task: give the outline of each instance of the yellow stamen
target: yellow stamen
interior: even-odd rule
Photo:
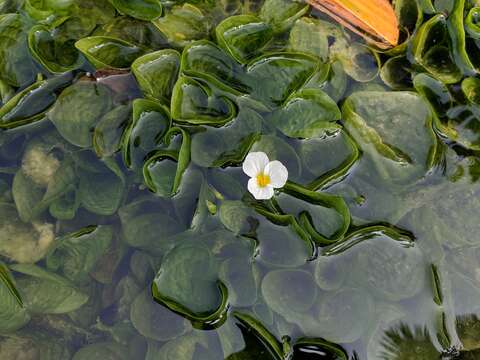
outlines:
[[[270,184],[270,177],[267,175],[263,173],[259,173],[261,174],[257,175],[257,183],[259,187],[265,187]]]

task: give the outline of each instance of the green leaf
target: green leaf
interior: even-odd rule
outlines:
[[[68,281],[60,276],[49,272],[35,265],[19,264],[11,266],[11,269],[27,276],[18,278],[18,286],[23,297],[26,308],[32,313],[47,314],[61,314],[70,312],[79,308],[88,301],[88,296],[77,289]]]
[[[59,220],[72,220],[75,216],[77,211],[80,206],[79,198],[76,189],[71,189],[60,197],[56,199],[50,204],[49,209],[50,214],[54,217]]]
[[[221,264],[219,276],[223,283],[227,286],[229,294],[229,303],[233,306],[242,307],[246,307],[254,305],[258,298],[258,275],[256,272],[256,268],[252,267],[250,256],[247,258],[233,257],[226,260]]]
[[[309,5],[304,3],[285,0],[266,0],[263,5],[260,11],[260,17],[274,28],[275,32],[280,33],[291,27],[296,20],[306,14],[309,9]]]
[[[143,172],[145,183],[150,190],[160,196],[167,197],[174,196],[178,191],[184,174],[190,162],[191,144],[190,136],[188,132],[181,128],[174,127],[169,130],[165,136],[165,142],[168,147],[174,137],[181,137],[181,144],[179,150],[160,150],[155,152],[145,163],[143,168]]]
[[[136,99],[133,103],[133,120],[128,127],[124,134],[123,147],[123,158],[126,166],[135,169],[140,168],[144,163],[146,156],[161,146],[163,140],[171,125],[171,118],[168,109],[155,101],[144,99]]]
[[[132,66],[132,71],[135,76],[140,87],[146,96],[160,101],[168,105],[171,97],[173,88],[178,76],[180,65],[180,55],[176,50],[165,49],[159,51],[147,54],[135,60]]]
[[[313,328],[306,333],[312,333],[316,326],[321,325],[323,330],[319,331],[321,337],[325,338],[338,343],[350,343],[359,339],[364,334],[365,328],[369,326],[369,322],[374,315],[374,302],[370,294],[361,287],[359,288],[351,287],[353,288],[343,288],[337,291],[328,293],[321,303],[319,307],[317,318],[311,325]],[[310,326],[306,321],[306,327]]]
[[[207,128],[206,131],[200,132],[194,135],[192,139],[192,161],[196,164],[203,167],[222,167],[240,164],[244,159],[247,154],[254,143],[259,139],[262,128],[263,118],[256,112],[246,107],[241,109],[237,117],[230,123],[226,126],[221,128]]]
[[[200,40],[192,43],[186,46],[182,54],[181,65],[181,72],[195,78],[200,77],[209,79],[213,79],[235,90],[246,93],[251,90],[243,74],[245,70],[236,61],[217,45],[207,40]]]
[[[130,317],[134,326],[139,333],[147,338],[158,341],[167,341],[181,336],[191,329],[190,324],[183,318],[153,301],[150,291],[145,290],[138,295],[132,304],[130,312]]]
[[[187,3],[180,6],[173,6],[173,8],[162,17],[154,20],[153,23],[166,37],[171,44],[178,47],[183,47],[192,41],[202,39],[206,37],[209,29],[209,21],[200,9],[192,4]]]
[[[465,19],[465,29],[469,36],[476,40],[480,38],[480,25],[478,22],[478,18],[480,15],[480,7],[476,6],[476,7],[471,8],[467,15]]]
[[[287,183],[283,189],[284,194],[278,196],[276,199],[281,210],[285,213],[291,214],[297,217],[300,224],[310,235],[315,242],[320,246],[330,244],[342,239],[346,233],[350,225],[350,212],[343,198],[338,196],[312,191],[292,183]]]
[[[70,359],[71,355],[68,342],[64,339],[61,339],[40,329],[23,329],[13,334],[5,334],[0,343],[0,357],[7,359],[14,359],[32,355],[41,354],[40,356],[45,359],[52,360],[57,360]]]
[[[105,36],[92,36],[78,40],[75,44],[76,48],[85,55],[85,56],[92,64],[97,69],[109,68],[118,69],[129,69],[134,60],[143,55],[145,51],[144,49],[129,42],[116,38]]]
[[[128,360],[129,358],[128,352],[126,348],[117,343],[111,342],[98,342],[98,343],[87,345],[83,347],[74,354],[72,360],[94,360],[98,359],[107,360]]]
[[[77,284],[83,284],[88,283],[91,279],[89,275],[94,269],[102,255],[106,253],[111,244],[113,236],[113,230],[111,226],[99,226],[97,227],[89,227],[64,236],[57,240],[55,248],[47,257],[47,267],[55,271],[61,270],[64,276],[71,281]]]
[[[11,294],[17,301],[20,306],[23,307],[23,302],[21,296],[18,291],[9,271],[6,265],[2,263],[0,263],[0,283],[1,283],[8,289]]]
[[[327,94],[320,90],[309,89],[305,89],[292,94],[281,107],[273,113],[268,120],[284,134],[287,136],[295,138],[304,138],[321,137],[326,134],[336,132],[341,127],[334,122],[340,120],[341,114],[337,105]]]
[[[327,341],[322,339],[314,338],[315,339],[307,338],[299,338],[295,343],[293,347],[293,358],[296,359],[297,357],[301,358],[305,353],[322,354],[319,356],[324,356],[329,359],[342,360],[347,360],[348,356],[347,351],[338,345]]]
[[[304,270],[276,270],[268,272],[263,279],[261,287],[263,297],[270,308],[274,311],[288,319],[297,317],[296,313],[307,313],[314,305],[317,302],[318,290],[312,275]]]
[[[447,28],[450,39],[451,46],[455,63],[463,75],[475,75],[477,71],[470,58],[470,54],[467,48],[464,20],[464,14],[466,10],[466,0],[458,0],[453,2],[452,3],[452,8],[446,10],[450,13],[447,19]]]
[[[114,215],[121,205],[126,192],[126,178],[119,166],[112,158],[107,158],[101,163],[97,171],[92,172],[87,170],[80,172],[78,194],[80,203],[86,210],[99,215]]]
[[[444,117],[447,111],[452,107],[454,100],[446,85],[437,79],[424,73],[416,75],[413,80],[413,84],[416,91],[429,102],[438,116],[439,117]],[[436,130],[443,132],[446,130],[440,122],[434,119],[434,123],[436,126]]]
[[[380,75],[384,83],[385,83],[391,88],[395,90],[406,90],[411,88],[412,86],[413,69],[410,62],[405,55],[399,55],[391,58],[386,61],[381,69]],[[419,74],[422,75],[427,75],[423,74]]]
[[[259,58],[249,64],[247,72],[250,80],[251,96],[268,104],[275,105],[279,105],[285,101],[291,93],[299,89],[316,70],[319,64],[316,59],[305,54],[297,53],[272,53]]]
[[[93,136],[93,146],[98,157],[104,158],[112,156],[120,150],[122,146],[122,136],[130,121],[132,109],[131,105],[119,105],[104,115],[95,128]]]
[[[145,360],[222,360],[223,358],[214,350],[209,350],[212,346],[211,342],[205,334],[201,332],[194,332],[170,341],[163,345],[159,343],[150,342],[148,348]]]
[[[415,296],[423,287],[425,283],[428,265],[419,247],[415,245],[410,235],[398,232],[394,229],[381,226],[373,226],[363,228],[352,233],[342,241],[329,248],[323,255],[334,256],[341,261],[348,261],[351,265],[351,274],[350,281],[360,288],[365,288],[377,297],[391,301],[397,301]]]
[[[157,27],[151,22],[142,21],[126,16],[117,16],[107,23],[95,30],[91,35],[94,36],[105,36],[120,39],[139,46],[150,49],[160,49],[165,48],[168,44],[167,40]]]
[[[462,91],[469,102],[478,105],[480,105],[480,80],[476,78],[470,77],[468,77],[463,80],[461,84]]]
[[[160,252],[166,251],[171,247],[173,240],[171,236],[185,230],[185,226],[180,224],[169,212],[173,211],[160,199],[155,197],[148,197],[146,198],[141,198],[120,208],[118,213],[122,224],[122,232],[124,241],[130,246],[147,250],[156,254]]]
[[[162,12],[162,6],[160,0],[109,0],[112,4],[120,13],[142,20],[146,21],[150,21],[161,16]]]
[[[233,314],[236,320],[236,325],[240,328],[245,342],[248,346],[245,350],[234,354],[227,360],[243,360],[250,359],[252,355],[257,356],[256,354],[260,353],[264,355],[266,360],[279,360],[285,358],[284,350],[278,340],[264,327],[260,321],[248,314],[235,311]]]
[[[202,79],[181,76],[175,85],[172,96],[171,105],[172,118],[178,122],[196,125],[206,124],[216,126],[221,126],[231,121],[236,116],[236,108],[232,101],[225,97],[221,96],[212,83]]]
[[[69,87],[62,92],[52,109],[48,112],[48,117],[53,123],[61,135],[68,141],[74,145],[81,147],[90,147],[92,144],[92,132],[95,126],[102,117],[113,107],[111,90],[104,85],[97,83],[85,81],[80,81]]]
[[[153,293],[155,300],[193,321],[198,321],[204,325],[215,324],[225,316],[228,294],[226,287],[218,279],[218,264],[210,250],[197,241],[184,243],[177,246],[166,255],[153,284]]]
[[[348,78],[342,63],[336,59],[329,65],[321,66],[311,78],[307,82],[304,87],[308,89],[321,89],[331,97],[336,102],[340,101],[344,96],[347,89],[347,84]]]
[[[225,50],[236,60],[241,63],[245,63],[260,53],[263,48],[269,43],[273,36],[273,30],[271,26],[263,22],[255,16],[249,15],[238,15],[229,17],[216,26],[216,39],[220,46]]]
[[[58,34],[58,29],[50,29],[44,25],[36,25],[30,29],[28,36],[28,43],[33,57],[50,72],[57,74],[66,72],[82,66],[83,60],[74,45],[74,41],[70,39],[62,40],[62,33]]]
[[[25,0],[25,9],[28,15],[32,18],[38,21],[47,20],[51,16],[55,15],[60,16],[67,16],[74,5],[74,0],[58,1],[52,1],[30,0]]]
[[[16,87],[24,86],[32,82],[35,76],[35,68],[28,49],[27,40],[27,30],[29,26],[27,19],[18,14],[6,14],[0,16],[0,78],[9,84]]]
[[[327,135],[321,138],[314,138],[301,141],[299,148],[298,153],[304,165],[303,170],[302,183],[308,182],[307,189],[316,190],[335,182],[341,181],[360,157],[360,153],[356,144],[346,132],[342,130],[330,135]]]
[[[17,297],[13,295],[10,287],[4,281],[0,281],[0,333],[10,333],[15,331],[27,324],[30,320],[30,316],[24,306],[19,304]],[[0,349],[4,347],[0,342]]]
[[[319,25],[323,24],[319,20],[306,17],[303,17],[296,21],[290,32],[289,39],[289,49],[295,52],[302,52],[311,54],[319,58],[322,62],[326,62],[329,58],[329,49],[328,34],[332,37],[332,32],[325,29]]]
[[[432,128],[433,115],[429,106],[416,93],[406,92],[367,92],[356,92],[345,101],[342,109],[345,126],[367,156],[371,157],[381,178],[389,178],[396,182],[401,182],[421,177],[432,167],[434,163],[437,141]]]
[[[460,81],[462,77],[462,72],[456,64],[452,52],[448,38],[447,20],[443,14],[439,14],[432,17],[421,26],[412,41],[412,52],[415,62],[425,68],[429,73],[443,82],[448,84]]]
[[[45,115],[48,110],[54,103],[57,98],[56,92],[67,86],[74,79],[70,73],[59,77],[53,77],[47,80],[42,80],[35,83],[23,90],[19,92],[14,96],[0,108],[0,129],[12,129],[18,127],[35,123],[45,119]]]
[[[258,259],[265,265],[286,268],[295,268],[300,267],[307,263],[309,258],[313,256],[315,249],[312,243],[310,236],[301,229],[296,220],[292,215],[284,215],[273,213],[267,210],[261,209],[255,209],[261,214],[271,221],[262,221],[256,230],[254,237],[258,243]]]

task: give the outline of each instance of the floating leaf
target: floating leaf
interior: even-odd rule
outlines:
[[[110,0],[113,6],[121,13],[141,20],[148,21],[154,20],[154,19],[159,17],[162,13],[162,6],[160,0],[135,0],[131,1],[125,0]]]
[[[75,44],[76,48],[85,55],[86,58],[98,69],[106,68],[121,69],[128,69],[135,59],[136,59],[144,54],[144,50],[142,48],[123,40],[111,37],[103,36],[93,36],[78,40]]]
[[[301,225],[318,245],[326,245],[339,240],[345,235],[350,225],[350,212],[343,198],[328,194],[312,191],[292,183],[287,183],[282,191],[285,192],[277,198],[278,204],[283,212],[291,214],[297,217]]]
[[[158,195],[166,197],[175,195],[178,191],[184,174],[190,162],[190,151],[191,145],[190,135],[184,129],[173,127],[167,133],[165,142],[167,146],[170,145],[171,139],[176,136],[180,136],[182,140],[179,151],[171,150],[160,150],[155,152],[145,163],[143,169],[144,180],[149,189]]]
[[[99,27],[90,35],[95,36],[105,36],[113,38],[121,39],[135,45],[154,50],[165,48],[168,43],[166,38],[152,22],[141,21],[128,16],[117,16],[101,27]]]
[[[276,53],[266,55],[255,60],[248,66],[247,73],[250,80],[251,96],[270,105],[279,105],[285,101],[291,93],[295,91],[301,87],[317,69],[319,65],[317,60],[309,55],[298,53]]]
[[[192,161],[196,164],[205,167],[221,167],[239,164],[243,161],[255,141],[259,139],[262,128],[263,118],[256,112],[245,107],[239,112],[237,117],[224,127],[218,128],[208,128],[203,132],[195,134],[192,139]]]
[[[67,86],[74,79],[70,73],[62,76],[36,82],[14,96],[0,108],[0,129],[10,129],[25,125],[32,124],[45,119],[45,115],[48,110],[54,103],[57,98],[56,92]]]
[[[167,49],[147,54],[135,60],[132,66],[132,70],[142,90],[146,96],[160,101],[167,104],[171,96],[174,85],[177,79],[180,65],[180,54],[174,50]]]
[[[339,120],[341,116],[339,108],[331,98],[321,90],[305,89],[292,94],[286,101],[281,108],[274,112],[268,120],[276,126],[283,133],[289,137],[304,138],[320,137],[326,134],[335,132],[341,127],[334,122]]]
[[[133,120],[127,129],[124,135],[123,154],[124,162],[128,167],[137,168],[143,165],[147,155],[159,147],[166,134],[170,128],[171,124],[170,112],[165,107],[154,101],[143,99],[136,99],[133,103]]]
[[[28,41],[30,49],[34,58],[48,70],[52,73],[63,73],[79,67],[83,61],[74,45],[74,41],[69,39],[65,40],[61,38],[62,34],[55,36],[56,29],[50,30],[46,25],[36,25],[29,30]]]
[[[236,109],[233,103],[228,99],[217,94],[211,84],[204,80],[191,78],[183,76],[179,78],[174,88],[171,103],[172,118],[178,122],[195,125],[208,124],[208,125],[221,126],[231,121],[236,116]]]
[[[312,174],[308,176],[304,170],[302,181],[309,181],[306,187],[312,190],[317,190],[331,183],[342,180],[358,159],[360,155],[357,145],[345,131],[338,131],[336,133],[319,138],[314,138],[301,141],[298,153],[304,164],[304,169]]]
[[[221,22],[216,28],[216,35],[219,45],[228,52],[236,60],[241,63],[245,63],[256,55],[266,46],[273,36],[273,30],[271,26],[263,22],[255,16],[249,15],[239,15],[230,17]]]
[[[169,42],[179,47],[183,47],[192,41],[202,39],[206,37],[209,27],[209,21],[199,8],[191,4],[186,3],[181,6],[175,6],[168,12],[164,16],[153,21],[153,23],[167,38]]]
[[[199,321],[205,325],[218,323],[224,317],[228,296],[226,287],[218,279],[218,264],[209,250],[200,243],[185,243],[181,246],[177,246],[166,255],[159,272],[154,280],[153,289],[154,298],[172,310],[183,315],[193,321]]]
[[[289,28],[294,22],[308,11],[309,7],[307,4],[285,0],[266,0],[263,5],[260,11],[260,17],[274,28],[275,32],[281,32]]]
[[[455,63],[448,38],[447,20],[443,14],[438,14],[427,21],[421,26],[412,41],[412,51],[415,61],[426,69],[431,74],[445,83],[454,83],[459,81],[462,77],[462,72]]]

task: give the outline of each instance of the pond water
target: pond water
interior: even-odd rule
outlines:
[[[45,360],[247,360],[337,360],[480,359],[480,81],[477,76],[480,64],[480,4],[473,0],[401,0],[393,2],[402,32],[400,45],[380,52],[303,2],[287,0],[102,1],[84,0],[0,0],[0,359]],[[249,152],[264,152],[270,160],[279,160],[288,169],[289,181],[268,200],[256,200],[247,189],[248,178],[241,165]]]

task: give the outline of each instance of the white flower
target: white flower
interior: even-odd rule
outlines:
[[[274,194],[274,189],[283,187],[285,185],[288,178],[288,169],[279,161],[269,161],[268,156],[263,152],[250,152],[247,156],[243,164],[243,171],[251,178],[248,183],[248,189],[255,198],[259,200],[264,200],[272,198]]]

